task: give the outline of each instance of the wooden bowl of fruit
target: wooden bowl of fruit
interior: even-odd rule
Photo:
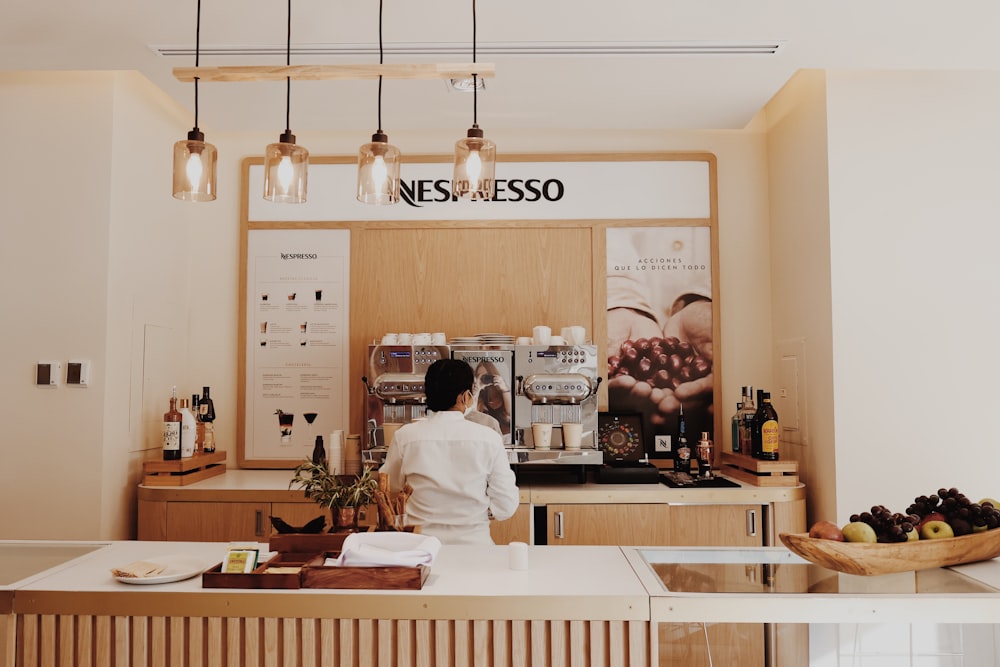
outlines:
[[[873,506],[872,511],[852,516],[850,523],[839,529],[833,524],[823,521],[815,523],[808,534],[783,533],[778,536],[787,548],[806,560],[835,571],[856,575],[876,575],[936,568],[991,559],[1000,555],[1000,504],[988,499],[973,504],[955,489],[940,489],[937,495],[918,497],[905,515],[891,513],[882,506]]]

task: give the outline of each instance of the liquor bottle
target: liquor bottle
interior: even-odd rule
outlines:
[[[697,455],[699,471],[698,476],[702,479],[713,479],[712,466],[714,462],[714,446],[708,432],[702,431],[700,440],[697,445]]]
[[[683,412],[683,407],[681,406],[678,419],[678,429],[677,444],[674,450],[674,471],[690,474],[691,468],[691,450],[687,441],[686,430],[686,424]]]
[[[751,433],[752,438],[751,449],[751,455],[755,458],[761,458],[762,447],[761,434],[761,428],[764,419],[763,408],[763,390],[757,389],[757,407],[752,420]]]
[[[190,409],[189,401],[186,399],[180,399],[181,427],[181,458],[189,458],[193,456],[195,449],[197,423],[193,414]]]
[[[163,419],[162,438],[163,460],[179,460],[181,457],[181,429],[182,415],[177,409],[176,387],[174,386],[172,396],[169,403],[170,409],[164,415]]]
[[[204,425],[204,453],[211,453],[215,452],[214,423],[216,416],[214,408],[214,403],[210,396],[210,391],[208,386],[204,386],[202,396],[200,400],[199,407],[200,418]]]
[[[326,468],[327,462],[327,456],[324,445],[323,436],[321,435],[316,435],[314,449],[312,453],[312,461],[314,465],[322,465]]]
[[[204,443],[205,425],[201,418],[200,399],[199,394],[193,394],[191,401],[191,411],[194,416],[196,423],[195,454],[199,454],[203,452],[204,448]]]
[[[744,403],[741,401],[736,404],[736,410],[732,416],[731,421],[731,436],[732,450],[735,454],[740,452],[740,423],[741,413],[743,409]]]
[[[743,455],[752,456],[753,426],[756,410],[753,397],[753,386],[746,386],[744,390],[743,407],[740,418],[740,429],[739,433],[740,443],[740,451]]]
[[[761,448],[760,459],[765,460],[775,461],[779,460],[779,451],[780,429],[777,413],[771,402],[770,394],[766,392],[763,395],[763,401],[761,411],[763,415],[760,428],[761,430]]]

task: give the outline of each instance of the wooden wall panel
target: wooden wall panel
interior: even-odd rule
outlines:
[[[487,332],[529,336],[534,325],[547,324],[557,333],[564,325],[583,324],[593,336],[595,315],[593,296],[594,271],[592,223],[566,223],[543,227],[512,223],[471,224],[462,228],[453,223],[436,223],[434,227],[406,227],[371,224],[352,229],[351,270],[351,427],[351,432],[361,432],[363,387],[360,378],[364,375],[367,346],[386,332],[445,332],[449,338]]]

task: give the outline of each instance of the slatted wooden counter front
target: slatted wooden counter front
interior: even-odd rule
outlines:
[[[422,591],[255,591],[201,588],[199,579],[152,586],[123,585],[110,577],[109,568],[156,554],[187,553],[221,557],[226,545],[198,543],[121,542],[13,592],[13,632],[16,648],[1,665],[124,665],[205,666],[377,665],[406,667],[422,665],[650,665],[656,652],[655,634],[650,634],[648,594],[617,547],[531,547],[529,571],[508,570],[506,547],[444,547]]]

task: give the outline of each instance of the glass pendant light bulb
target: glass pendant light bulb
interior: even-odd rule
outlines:
[[[197,129],[193,129],[186,140],[177,141],[174,145],[173,196],[180,200],[201,202],[214,200],[216,196],[217,152],[214,145],[204,142],[204,134]]]
[[[496,146],[494,142],[484,138],[483,131],[475,125],[468,130],[468,136],[456,142],[452,193],[455,198],[474,200],[491,200],[495,195],[495,170]]]
[[[264,199],[278,203],[302,203],[306,201],[307,184],[308,150],[295,143],[295,136],[286,130],[279,138],[279,142],[270,144],[265,148],[264,177]]]
[[[363,145],[359,150],[358,159],[358,183],[357,200],[363,203],[383,205],[398,203],[400,187],[400,151],[394,146],[388,143],[388,136],[381,132],[376,132],[372,137],[372,141]]]
[[[481,179],[482,167],[482,163],[479,152],[478,150],[470,150],[468,158],[466,162],[466,169],[470,183],[479,183]]]

